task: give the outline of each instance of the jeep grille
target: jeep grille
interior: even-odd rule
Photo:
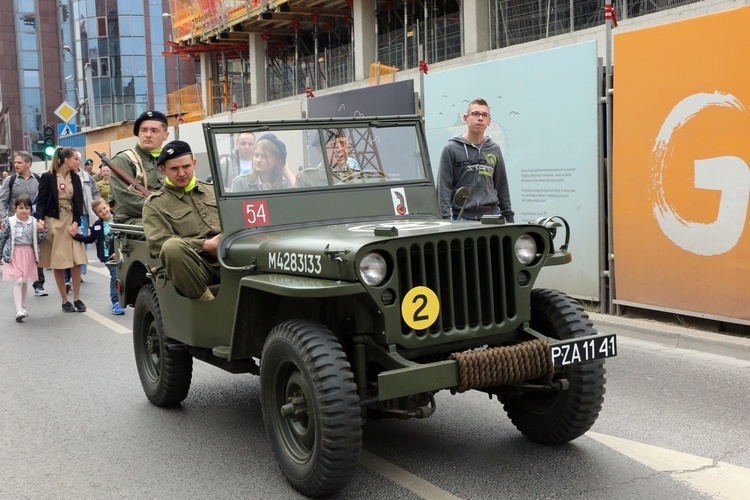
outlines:
[[[403,297],[413,287],[422,285],[431,288],[440,298],[440,317],[429,329],[430,333],[456,334],[467,328],[487,327],[503,323],[517,314],[514,289],[515,279],[513,271],[514,257],[511,237],[495,236],[468,237],[420,243],[413,243],[399,247],[396,252],[396,262],[399,275],[399,296]],[[415,332],[402,320],[402,331],[405,335]]]

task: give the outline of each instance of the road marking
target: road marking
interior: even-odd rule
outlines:
[[[104,326],[112,330],[116,333],[123,334],[130,334],[131,330],[104,316],[94,311],[88,309],[84,314],[90,317]]]
[[[662,448],[594,432],[587,432],[587,436],[648,467],[655,470],[668,473],[671,477],[687,484],[693,489],[717,499],[746,499],[750,490],[750,469],[720,461]]]
[[[90,265],[87,266],[87,271],[90,270],[102,275],[109,277],[110,276],[108,268]]]
[[[618,345],[626,346],[630,346],[647,350],[662,356],[668,356],[674,358],[686,357],[699,363],[710,366],[715,366],[719,364],[735,368],[746,369],[750,369],[750,360],[741,359],[724,355],[701,351],[697,348],[685,348],[677,347],[654,341],[648,341],[625,337],[626,336],[618,336]]]
[[[360,456],[360,463],[377,473],[378,473],[414,493],[422,498],[443,500],[454,499],[460,499],[450,493],[415,475],[369,452],[362,450]]]

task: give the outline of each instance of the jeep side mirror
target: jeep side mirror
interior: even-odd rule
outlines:
[[[470,197],[470,190],[466,187],[460,187],[456,192],[454,196],[454,202],[456,205],[461,207],[460,211],[457,218],[460,220]]]

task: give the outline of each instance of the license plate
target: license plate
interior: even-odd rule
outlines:
[[[617,351],[616,338],[614,334],[585,337],[578,339],[573,339],[550,345],[553,359],[554,367],[560,367],[570,365],[578,364],[593,360],[616,356]]]

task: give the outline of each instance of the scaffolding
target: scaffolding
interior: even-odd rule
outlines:
[[[166,95],[167,99],[167,105],[166,107],[167,115],[179,115],[184,122],[201,121],[206,115],[202,100],[202,92],[200,84],[195,84]]]
[[[274,100],[354,82],[353,0],[184,0],[171,0],[173,32],[177,53],[195,55],[207,52],[226,53],[233,45],[243,59],[248,52],[250,34],[259,35],[265,45],[265,62],[266,100]],[[460,0],[376,0],[375,8],[377,63],[400,71],[422,67],[422,63],[432,64],[461,57],[464,50],[462,43],[464,30],[477,28],[463,25]],[[598,26],[604,24],[604,2],[589,0],[486,0],[488,15],[486,21],[490,49],[498,49]],[[703,0],[612,0],[619,18],[626,19],[698,2]],[[234,93],[244,99],[233,98],[232,102],[248,104],[244,88]],[[225,98],[220,105],[211,108],[226,109],[227,103]],[[238,79],[235,73],[224,77],[230,81]]]
[[[173,26],[173,36],[175,41],[179,42],[194,39],[205,40],[210,36],[217,34],[237,24],[249,13],[252,8],[260,8],[260,0],[255,1],[239,0],[170,0],[171,14]]]
[[[380,63],[374,63],[370,65],[369,80],[369,86],[378,85],[384,83],[390,83],[395,82],[397,71],[398,73],[398,68],[384,65]]]

